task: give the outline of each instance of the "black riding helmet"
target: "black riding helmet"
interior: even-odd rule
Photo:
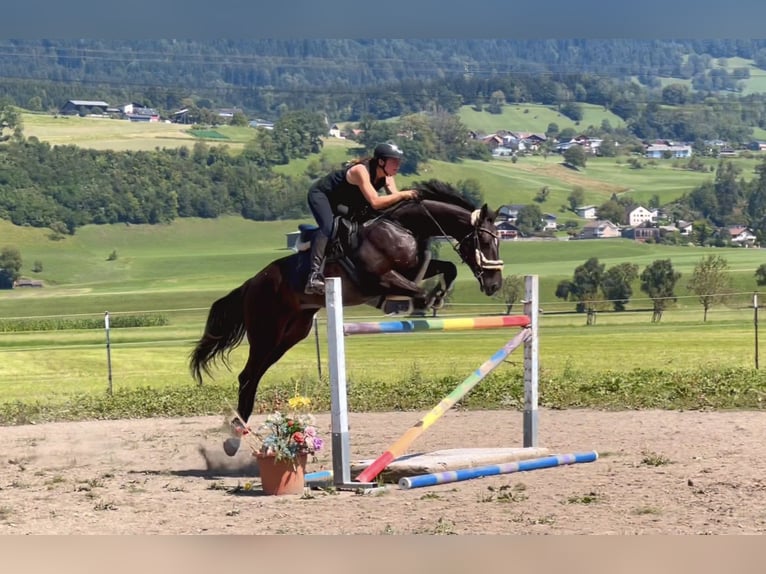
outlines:
[[[375,147],[373,157],[377,159],[393,158],[401,160],[404,156],[403,152],[395,143],[380,143]]]

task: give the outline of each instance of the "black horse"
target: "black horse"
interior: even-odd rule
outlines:
[[[499,243],[497,230],[494,224],[495,214],[486,204],[478,208],[463,198],[448,184],[434,180],[414,185],[419,192],[418,200],[401,202],[358,228],[358,248],[345,259],[329,257],[324,272],[326,277],[342,277],[343,306],[366,304],[380,305],[381,297],[391,296],[424,298],[428,296],[421,287],[422,280],[449,269],[450,263],[429,259],[427,246],[431,238],[445,236],[455,239],[454,249],[478,280],[481,291],[490,297],[501,288],[503,263],[499,258]],[[308,254],[299,252],[277,259],[228,294],[214,302],[209,312],[204,332],[190,355],[190,368],[193,376],[199,383],[218,359],[227,367],[230,353],[247,334],[249,353],[245,368],[239,373],[238,416],[231,424],[236,434],[245,432],[244,424],[252,413],[259,382],[266,371],[297,343],[309,335],[315,313],[326,304],[323,296],[305,294],[303,290],[308,272]],[[233,455],[240,445],[237,438],[225,442],[226,453]],[[447,290],[456,276],[447,279]]]

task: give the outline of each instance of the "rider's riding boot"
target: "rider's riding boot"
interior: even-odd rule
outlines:
[[[323,273],[325,258],[325,252],[328,241],[328,238],[323,233],[319,232],[313,240],[311,251],[311,268],[309,277],[305,289],[305,294],[324,294],[325,289],[325,285]]]

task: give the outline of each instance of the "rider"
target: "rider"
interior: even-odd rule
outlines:
[[[319,230],[313,241],[311,255],[311,270],[305,289],[306,294],[323,294],[325,286],[323,272],[326,246],[333,233],[334,218],[340,205],[346,206],[349,212],[343,215],[353,219],[366,209],[382,210],[404,200],[417,198],[418,192],[413,189],[398,191],[394,177],[398,171],[403,153],[397,145],[391,142],[378,144],[374,149],[373,156],[354,161],[340,169],[332,172],[316,181],[309,190],[308,197],[309,207],[319,226]],[[384,187],[391,193],[388,195],[379,195],[378,190]]]

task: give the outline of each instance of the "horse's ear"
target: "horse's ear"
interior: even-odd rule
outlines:
[[[482,221],[486,220],[488,216],[491,212],[489,209],[487,203],[483,204],[480,210],[480,216],[479,220]]]

